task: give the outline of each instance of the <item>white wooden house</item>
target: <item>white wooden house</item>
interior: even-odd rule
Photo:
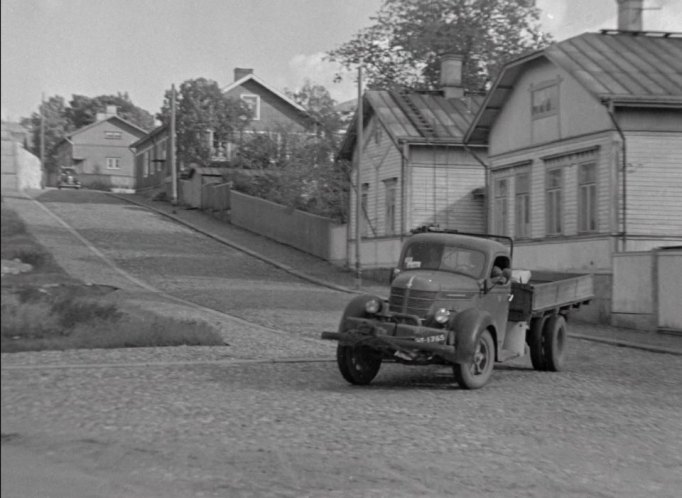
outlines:
[[[468,144],[488,144],[490,168],[487,229],[515,237],[515,266],[551,270],[595,272],[598,296],[593,312],[602,319],[609,317],[614,254],[626,251],[641,251],[682,244],[682,35],[627,30],[587,33],[557,43],[507,64],[499,74],[465,137]]]
[[[367,91],[363,97],[363,151],[361,155],[359,189],[351,188],[348,230],[348,264],[355,267],[355,224],[357,219],[355,210],[357,189],[361,194],[360,233],[360,264],[363,270],[392,268],[396,264],[403,239],[412,229],[425,224],[437,224],[444,228],[481,232],[485,226],[484,198],[486,146],[472,146],[469,150],[463,146],[463,137],[483,98],[479,96],[465,96],[461,87],[461,58],[447,57],[443,63],[442,91],[433,92]],[[351,122],[337,158],[352,162],[352,180],[355,184],[358,163],[357,117]]]

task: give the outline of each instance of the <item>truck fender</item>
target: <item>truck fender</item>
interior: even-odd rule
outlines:
[[[366,316],[365,306],[366,302],[372,299],[377,299],[385,306],[384,300],[374,295],[364,294],[355,297],[347,304],[339,324],[338,332],[345,332],[345,322],[347,317],[352,317],[361,318]]]
[[[464,363],[470,361],[473,357],[476,343],[481,333],[486,329],[491,328],[497,356],[497,340],[496,333],[492,325],[492,316],[487,312],[474,308],[470,308],[459,313],[454,316],[449,325],[450,333],[454,336],[447,341],[454,340],[456,363]]]

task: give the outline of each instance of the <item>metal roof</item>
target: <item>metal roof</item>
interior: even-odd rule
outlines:
[[[598,99],[611,101],[616,105],[665,106],[682,106],[682,33],[611,31],[604,30],[600,33],[586,33],[551,45],[544,50],[535,52],[512,61],[503,68],[487,96],[465,138],[467,142],[486,143],[489,130],[513,88],[526,63],[544,57],[570,74],[589,92]]]
[[[465,133],[473,119],[483,99],[483,96],[466,96],[460,99],[447,99],[438,92],[404,92],[381,90],[365,92],[363,105],[364,123],[372,114],[376,116],[396,144],[402,141],[461,144]],[[339,159],[351,159],[357,136],[357,116],[351,123],[338,155]]]

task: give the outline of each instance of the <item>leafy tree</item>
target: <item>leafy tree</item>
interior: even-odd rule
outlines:
[[[54,154],[54,148],[66,135],[75,130],[75,128],[67,118],[67,109],[64,98],[60,96],[51,96],[41,105],[44,118],[45,156],[45,167],[49,170],[55,170],[58,166],[58,161]],[[39,108],[38,112],[33,113],[30,118],[22,119],[22,124],[28,128],[32,135],[33,148],[31,152],[40,158],[41,146],[41,113]]]
[[[134,105],[127,92],[114,95],[103,95],[92,98],[81,95],[73,95],[71,100],[67,109],[67,118],[76,129],[86,126],[96,121],[97,113],[105,111],[107,106],[113,105],[117,107],[117,112],[118,116],[149,132],[155,126],[154,118],[149,112]]]
[[[212,145],[208,137],[209,132],[213,134],[214,140],[219,142],[234,141],[234,137],[237,132],[247,125],[250,119],[250,112],[248,106],[242,101],[226,97],[221,90],[216,82],[203,78],[185,80],[179,87],[176,97],[176,143],[178,158],[183,164],[197,163],[203,164],[209,161],[212,150]],[[171,102],[171,90],[167,90],[161,111],[156,117],[165,124],[170,124]]]
[[[320,129],[320,135],[332,139],[334,139],[341,128],[343,123],[339,114],[335,109],[336,102],[331,96],[326,88],[322,85],[310,83],[310,80],[305,80],[304,85],[297,91],[286,90],[287,96],[300,105],[313,117],[318,124]]]
[[[472,91],[484,90],[488,81],[493,79],[506,62],[527,51],[540,49],[550,41],[549,35],[542,33],[539,27],[539,13],[534,0],[430,0],[426,2],[419,0],[386,0],[373,20],[375,24],[357,33],[353,39],[328,53],[329,59],[339,62],[348,69],[361,63],[365,71],[367,85],[371,88],[388,88],[399,86],[427,89],[438,88],[440,57],[446,53],[457,53],[463,55],[463,86]]]

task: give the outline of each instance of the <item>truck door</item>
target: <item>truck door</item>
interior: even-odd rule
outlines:
[[[498,278],[491,273],[487,278],[488,291],[483,297],[481,301],[482,309],[486,310],[490,313],[497,332],[497,342],[498,352],[502,349],[505,337],[509,306],[509,298],[511,294],[511,280],[502,283]],[[494,259],[493,271],[498,272],[494,268],[499,268],[500,271],[510,267],[509,258],[506,256],[498,256]]]

